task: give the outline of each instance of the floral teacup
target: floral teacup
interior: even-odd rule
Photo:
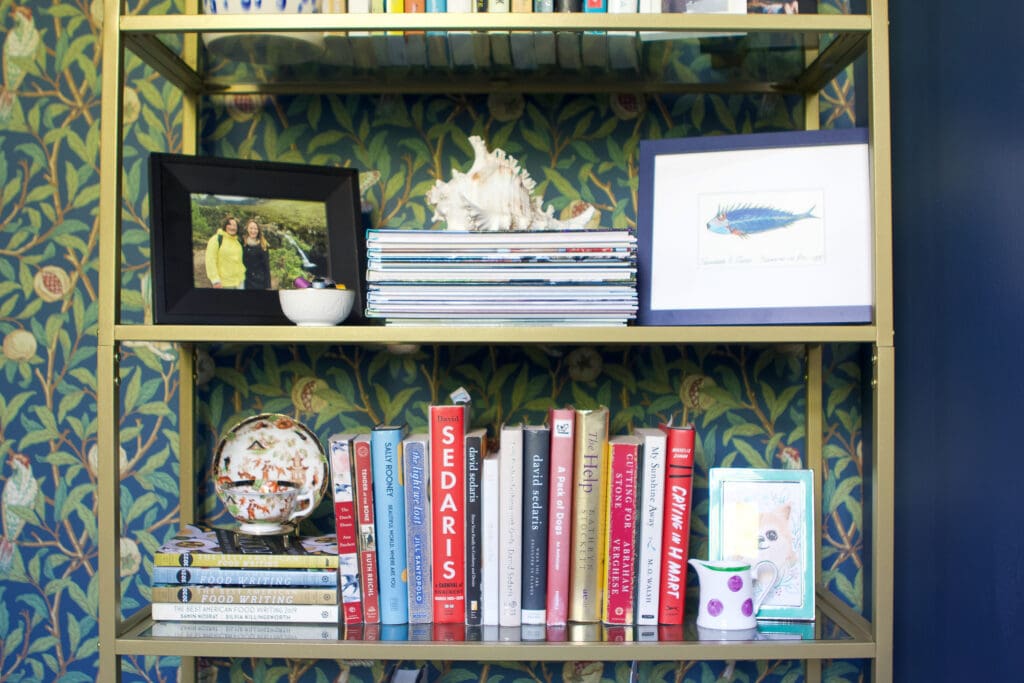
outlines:
[[[220,495],[228,511],[239,523],[241,532],[252,534],[275,534],[290,531],[290,521],[306,516],[311,510],[313,493],[306,491],[302,491],[298,483],[285,481],[271,481],[243,480],[226,483],[220,487]]]

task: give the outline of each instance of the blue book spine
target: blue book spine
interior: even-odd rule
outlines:
[[[333,570],[310,570],[232,569],[209,567],[188,567],[154,566],[152,579],[153,585],[205,585],[287,587],[309,587],[332,588],[337,586],[338,573]]]
[[[410,624],[430,624],[433,620],[433,596],[430,503],[428,488],[429,471],[427,434],[413,434],[403,442],[402,456],[404,461],[406,505],[406,536],[408,563],[408,620]]]
[[[425,8],[427,12],[447,12],[447,0],[426,0]]]
[[[404,624],[408,622],[408,586],[406,582],[407,559],[406,550],[406,516],[401,447],[404,434],[404,426],[380,425],[371,431],[371,452],[379,582],[381,624]]]
[[[583,0],[583,11],[586,13],[607,13],[607,0]]]

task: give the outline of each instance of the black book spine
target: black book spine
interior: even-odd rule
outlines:
[[[523,488],[522,603],[523,624],[544,624],[547,596],[547,561],[549,501],[550,431],[547,426],[528,426],[523,429],[523,461],[524,484]]]
[[[482,508],[481,495],[482,462],[484,443],[482,434],[471,432],[465,436],[466,472],[466,500],[465,559],[466,563],[465,584],[465,624],[473,626],[481,625],[482,621],[481,599],[482,559]]]

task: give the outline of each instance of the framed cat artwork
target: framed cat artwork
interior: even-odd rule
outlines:
[[[765,619],[813,620],[815,616],[814,527],[813,472],[809,470],[785,470],[746,468],[710,468],[709,473],[709,560],[771,561],[778,570],[776,579],[756,616]]]

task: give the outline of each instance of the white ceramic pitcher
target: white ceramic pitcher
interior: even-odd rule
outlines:
[[[696,623],[698,627],[720,630],[737,630],[757,628],[756,616],[764,600],[775,586],[779,576],[778,567],[769,560],[760,561],[753,565],[741,560],[721,560],[717,561],[690,559],[689,563],[697,570],[699,581],[699,609]],[[771,576],[770,581],[759,581],[759,573],[762,568],[769,569]],[[759,596],[754,600],[754,582],[761,583],[764,587]]]

